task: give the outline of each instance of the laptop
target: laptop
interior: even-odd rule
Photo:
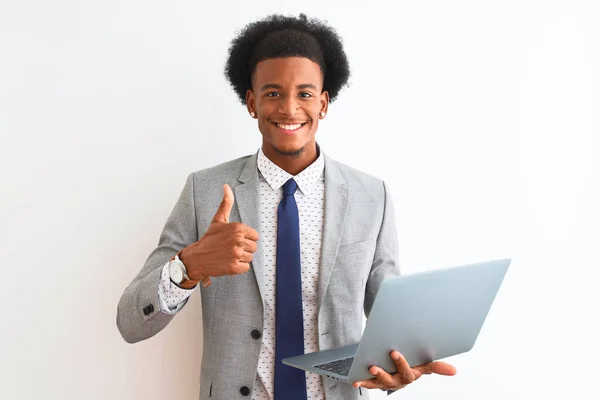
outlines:
[[[381,284],[365,326],[360,342],[348,346],[290,357],[282,360],[284,364],[351,384],[357,381],[374,378],[367,370],[372,366],[378,366],[389,372],[395,372],[396,368],[390,356],[392,349],[402,353],[411,367],[470,351],[473,347],[510,264],[511,259],[501,259],[400,276],[386,279]]]

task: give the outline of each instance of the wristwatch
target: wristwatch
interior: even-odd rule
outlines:
[[[184,287],[180,286],[191,278],[187,275],[187,270],[183,262],[179,258],[177,254],[172,261],[170,261],[168,265],[168,270],[171,281],[178,287],[182,288]]]

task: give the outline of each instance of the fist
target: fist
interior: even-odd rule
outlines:
[[[231,188],[225,184],[223,199],[206,232],[198,241],[185,248],[180,254],[180,258],[185,265],[189,276],[193,280],[198,281],[202,280],[204,288],[210,284],[210,276],[219,276],[240,274],[248,271],[249,265],[252,260],[252,255],[257,249],[258,232],[243,223],[236,222],[230,223],[229,218],[235,200]]]

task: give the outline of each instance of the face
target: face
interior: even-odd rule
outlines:
[[[329,100],[328,92],[322,92],[323,78],[320,66],[307,58],[295,57],[287,57],[266,60],[259,62],[252,77],[252,89],[247,92],[246,98],[249,112],[254,112],[257,120],[259,129],[263,137],[263,152],[272,160],[289,158],[298,159],[307,159],[312,158],[311,163],[316,157],[315,134],[317,130],[319,121],[327,111]]]

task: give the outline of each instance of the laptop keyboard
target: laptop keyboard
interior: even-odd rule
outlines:
[[[347,358],[338,360],[322,364],[316,365],[313,367],[322,369],[326,371],[335,373],[339,375],[346,376],[349,374],[354,358],[355,357],[349,357]]]

